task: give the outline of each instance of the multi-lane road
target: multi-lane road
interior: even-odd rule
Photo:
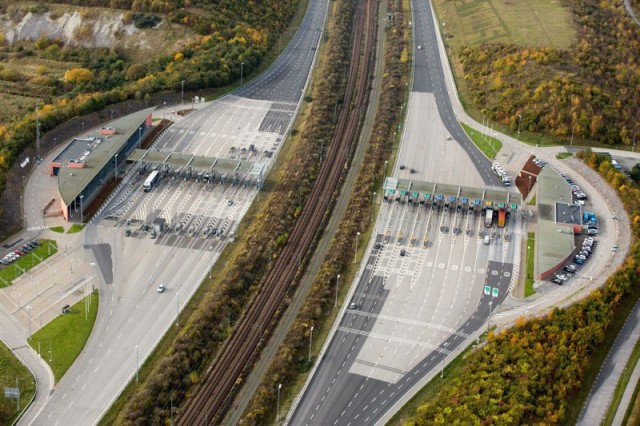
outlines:
[[[103,278],[99,285],[100,309],[94,330],[82,354],[54,389],[44,406],[27,412],[22,420],[22,424],[65,425],[95,424],[130,379],[135,379],[137,367],[142,363],[167,329],[179,323],[179,312],[208,272],[223,246],[257,193],[256,187],[233,186],[165,178],[149,193],[143,192],[141,186],[144,176],[137,173],[137,164],[126,176],[106,206],[85,230],[86,257],[95,265],[97,275]],[[268,70],[235,92],[179,120],[165,132],[154,145],[154,149],[184,154],[264,163],[267,170],[271,166],[296,112],[319,45],[327,9],[327,0],[311,1],[302,23],[291,42]],[[170,231],[155,238],[140,228],[143,223],[150,224],[155,217],[166,218]],[[203,238],[202,232],[210,225],[222,230],[222,235]],[[163,294],[155,291],[160,283],[167,287]],[[174,226],[184,222],[181,230]]]
[[[505,228],[485,229],[481,209],[470,210],[431,204],[401,203],[384,201],[376,226],[376,239],[370,245],[350,296],[313,373],[287,419],[290,425],[367,425],[376,423],[417,384],[442,366],[447,356],[486,324],[487,318],[506,297],[514,275],[514,260],[518,258],[521,233],[521,219],[518,211],[511,214]],[[493,185],[495,190],[505,190],[491,170],[491,164],[467,137],[454,116],[445,84],[430,7],[427,2],[413,1],[414,55],[414,74],[402,143],[392,175],[399,178],[478,187]],[[491,236],[488,246],[482,239],[483,232],[489,232]],[[465,231],[458,234],[450,232],[455,226]]]

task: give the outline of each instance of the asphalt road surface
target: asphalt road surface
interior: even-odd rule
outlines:
[[[442,366],[447,356],[469,337],[485,325],[489,316],[505,299],[514,274],[514,263],[521,235],[520,214],[512,214],[505,228],[486,229],[483,224],[482,211],[385,201],[376,224],[376,245],[372,243],[351,297],[309,382],[287,419],[290,425],[373,425],[419,381]],[[489,185],[503,188],[501,183],[491,171],[491,164],[468,139],[455,119],[445,87],[429,4],[413,2],[415,41],[415,58],[414,79],[402,143],[393,177],[478,187]],[[489,245],[483,244],[484,231],[491,235]],[[461,233],[452,233],[453,228],[460,228]]]
[[[257,193],[256,188],[203,183],[165,178],[148,194],[141,190],[141,176],[134,167],[126,176],[99,216],[85,230],[86,256],[94,260],[96,274],[106,270],[104,283],[99,285],[100,309],[94,330],[83,352],[53,391],[42,409],[27,411],[21,424],[56,425],[86,425],[96,423],[128,382],[136,377],[137,366],[141,365],[167,329],[179,324],[179,311],[190,298],[219,254],[220,250]],[[159,138],[154,148],[167,151],[261,162],[265,157],[251,157],[271,150],[276,153],[294,115],[312,65],[323,27],[328,0],[310,2],[303,24],[278,60],[264,73],[232,94],[178,121]],[[168,218],[172,231],[154,238],[139,226],[159,216]],[[210,224],[224,230],[223,236],[203,238],[202,232]],[[240,149],[253,143],[258,149],[256,153],[248,154]],[[160,283],[167,287],[163,294],[155,291]],[[156,114],[164,115],[173,111],[161,109]],[[175,226],[181,222],[184,227],[177,233]],[[124,235],[127,228],[132,232],[130,236]]]

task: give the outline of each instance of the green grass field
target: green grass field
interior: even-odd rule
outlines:
[[[498,42],[515,43],[523,46],[567,48],[577,39],[570,12],[560,2],[540,0],[531,0],[523,3],[511,0],[457,0],[453,1],[437,0],[434,3],[447,42],[455,52],[462,46],[473,46],[485,43]]]
[[[67,231],[66,233],[69,234],[80,232],[84,227],[84,225],[82,224],[73,224]]]
[[[69,368],[83,349],[93,327],[98,309],[98,292],[93,292],[89,297],[82,300],[71,307],[69,313],[59,316],[31,336],[30,344],[50,366],[54,374],[55,379],[57,383]],[[87,312],[85,312],[86,301],[90,301]]]
[[[483,153],[486,157],[493,160],[502,147],[502,142],[488,135],[483,134],[463,123],[461,124],[467,134],[474,143]]]
[[[11,387],[20,387],[20,392],[19,409],[15,399],[4,398],[4,393],[0,399],[0,425],[8,425],[13,423],[19,412],[23,410],[32,397],[35,392],[35,379],[27,368],[21,363],[17,359],[6,345],[0,341],[0,388]]]
[[[57,252],[57,244],[55,240],[39,240],[41,244],[35,249],[21,257],[16,261],[0,270],[0,289],[11,284],[13,280],[40,263]]]
[[[529,232],[527,242],[526,262],[527,262],[526,266],[525,287],[524,296],[528,297],[534,294],[535,292],[533,288],[534,276],[534,271],[535,239],[535,232]]]
[[[64,233],[65,231],[64,227],[62,226],[54,226],[56,227],[52,227],[49,229],[53,232],[60,233]]]

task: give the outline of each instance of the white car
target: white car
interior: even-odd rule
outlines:
[[[164,284],[160,284],[157,288],[157,292],[160,293],[164,292],[166,288]]]
[[[418,47],[418,50],[422,50],[422,46],[420,45],[416,46]]]

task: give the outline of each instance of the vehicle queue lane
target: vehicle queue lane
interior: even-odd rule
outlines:
[[[399,245],[396,238],[392,238],[385,244],[385,235],[381,233],[376,237],[379,248],[374,245],[351,300],[357,308],[347,310],[313,376],[288,424],[372,424],[396,401],[409,389],[409,385],[438,367],[446,355],[464,341],[486,321],[491,306],[494,310],[507,294],[512,264],[493,261],[512,255],[512,244],[502,238],[491,238],[488,246],[479,237],[483,231],[498,233],[497,229],[486,230],[480,212],[452,209],[449,220],[472,232],[442,232],[434,226],[435,237],[427,249],[422,245],[412,246],[406,238]],[[432,220],[438,224],[444,215],[444,208],[404,204],[395,201],[383,203],[379,221],[396,225],[388,228],[393,232]]]

